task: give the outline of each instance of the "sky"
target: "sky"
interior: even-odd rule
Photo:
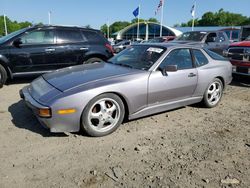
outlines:
[[[160,0],[0,0],[0,15],[6,14],[10,19],[18,21],[28,21],[33,23],[37,23],[41,22],[48,25],[48,12],[51,11],[51,24],[68,25],[73,25],[84,26],[89,25],[93,28],[100,29],[100,26],[106,23],[110,23],[111,24],[116,21],[131,21],[134,17],[132,13],[140,4],[141,9],[140,14],[141,18],[146,19],[154,17],[160,20],[160,13],[155,16],[155,12]],[[244,15],[250,17],[250,13],[249,9],[250,5],[250,0],[196,0],[196,17],[200,18],[205,12],[210,11],[214,12],[222,8],[227,11],[243,14]],[[192,19],[190,11],[193,4],[194,4],[194,0],[165,0],[165,4],[163,10],[163,24],[169,26],[182,23]]]

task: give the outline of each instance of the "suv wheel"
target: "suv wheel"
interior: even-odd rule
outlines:
[[[1,64],[0,66],[0,88],[2,88],[5,83],[7,79],[7,73],[5,69]]]
[[[86,64],[90,64],[98,62],[102,62],[103,60],[101,58],[93,57],[94,58],[90,58],[83,63]]]
[[[89,103],[84,110],[82,115],[81,122],[81,126],[82,128],[88,135],[97,137],[100,136],[104,136],[109,134],[113,132],[119,127],[122,122],[124,118],[125,110],[124,105],[121,99],[116,95],[111,93],[106,93],[108,94],[103,94],[96,97],[92,100]]]

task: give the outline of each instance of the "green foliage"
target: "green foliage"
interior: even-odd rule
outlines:
[[[225,11],[222,9],[218,10],[220,11],[214,13],[212,12],[208,12],[204,13],[201,19],[196,19],[195,22],[195,26],[239,26],[246,25],[250,24],[250,17],[243,16],[242,14],[230,13],[232,12]],[[181,26],[183,27],[188,26],[192,26],[192,20],[190,20],[186,23],[182,23]]]
[[[10,33],[26,27],[28,27],[32,25],[31,23],[26,21],[27,22],[19,22],[10,20],[7,16],[6,18],[6,22],[8,33]],[[4,20],[4,16],[2,16],[4,15],[0,16],[0,35],[3,35],[1,36],[5,35]]]
[[[109,29],[111,34],[121,30],[122,29],[134,23],[137,23],[138,22],[137,18],[133,18],[135,19],[131,20],[131,22],[124,21],[120,21],[114,22],[114,23],[110,25]],[[143,19],[139,19],[140,22],[154,22],[159,23],[157,19],[153,18],[149,18],[148,20]],[[104,33],[106,34],[107,32],[107,24],[105,24],[101,26],[100,30]]]

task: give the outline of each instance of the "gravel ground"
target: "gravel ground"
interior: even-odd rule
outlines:
[[[20,99],[18,95],[19,89],[28,84],[29,80],[20,82],[16,81],[0,89],[0,180],[0,188],[19,187],[172,187],[250,187],[250,87],[249,82],[244,84],[236,81],[226,88],[222,101],[216,108],[208,109],[194,105],[124,123],[116,132],[108,136],[99,138],[92,138],[80,133],[76,134],[53,134],[44,129]]]

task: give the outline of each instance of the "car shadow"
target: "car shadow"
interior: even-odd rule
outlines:
[[[39,122],[29,109],[26,107],[25,102],[20,100],[20,101],[9,106],[8,110],[10,113],[12,117],[12,121],[13,125],[17,127],[17,128],[29,130],[30,131],[39,134],[44,137],[66,137],[67,135],[63,133],[50,133],[49,129],[44,128]]]
[[[30,83],[39,76],[29,76],[27,77],[21,77],[8,80],[7,79],[6,85],[22,84]]]
[[[234,75],[233,78],[232,83],[231,81],[230,85],[235,86],[246,87],[250,87],[250,77],[248,76]]]

